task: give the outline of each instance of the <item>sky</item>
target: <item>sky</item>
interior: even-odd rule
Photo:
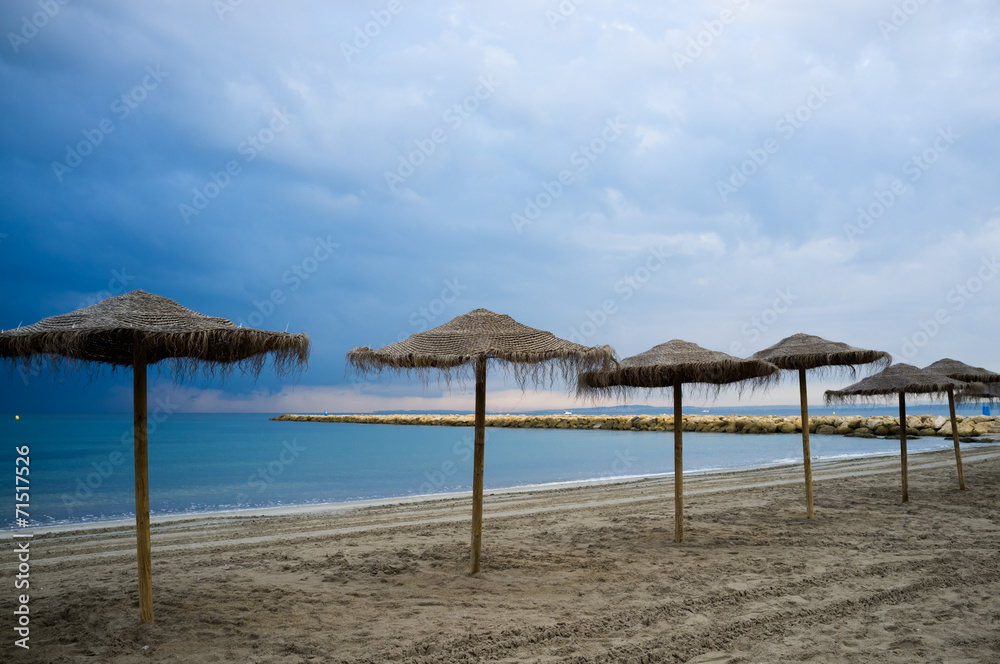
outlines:
[[[986,0],[701,0],[679,3],[578,0],[489,3],[389,0],[354,2],[11,0],[0,5],[0,276],[3,286],[0,328],[9,329],[138,288],[171,298],[189,308],[260,329],[308,333],[313,344],[308,369],[296,377],[184,382],[151,371],[149,408],[179,411],[318,412],[473,408],[470,388],[403,377],[356,378],[343,358],[353,346],[381,347],[481,306],[586,345],[611,345],[624,358],[676,337],[743,358],[798,331],[892,353],[894,360],[924,366],[945,356],[999,371],[1000,269],[1000,52],[997,3]],[[28,373],[4,367],[0,389],[5,411],[127,411],[132,407],[129,371],[90,377]],[[487,409],[502,412],[581,406],[565,384],[525,390],[496,370],[490,376]],[[724,390],[714,405],[797,403],[795,380],[748,399]],[[836,376],[810,383],[810,402],[852,379]],[[652,393],[648,404],[670,404],[670,394]]]

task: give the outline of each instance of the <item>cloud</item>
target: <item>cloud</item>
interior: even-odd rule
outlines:
[[[990,344],[998,280],[967,291],[997,238],[996,153],[1000,152],[997,17],[986,0],[924,5],[893,24],[893,6],[861,1],[779,2],[610,3],[591,0],[568,11],[566,3],[407,4],[386,20],[384,4],[344,5],[309,1],[287,6],[240,3],[220,14],[212,4],[68,4],[15,49],[8,37],[0,51],[0,235],[0,277],[7,286],[0,328],[36,321],[111,292],[116,270],[130,275],[129,287],[158,292],[202,312],[312,335],[314,355],[296,390],[344,389],[344,352],[360,344],[381,345],[483,305],[567,337],[592,324],[588,342],[612,344],[628,355],[675,337],[749,353],[800,330],[899,354],[941,309],[949,318],[914,354],[915,359],[955,356],[979,366],[1000,365],[1000,352]],[[32,0],[17,0],[0,7],[0,33],[19,35],[39,6]],[[44,405],[44,389],[19,389],[16,376],[0,388],[11,403]],[[340,245],[333,257],[306,271],[318,237]],[[252,388],[236,380],[217,396],[253,394]],[[260,384],[268,400],[284,389],[265,375]],[[775,320],[770,312],[783,293],[791,305]],[[457,280],[462,293],[445,301],[441,293]],[[513,216],[533,216],[518,232]]]

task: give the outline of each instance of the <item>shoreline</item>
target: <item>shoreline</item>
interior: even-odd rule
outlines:
[[[196,521],[327,515],[371,508],[416,505],[446,500],[465,500],[472,496],[471,490],[462,491],[359,499],[334,502],[197,512],[150,515],[151,525],[165,525]],[[673,471],[648,474],[560,481],[489,488],[484,489],[487,495],[500,496],[552,492],[575,489],[627,487],[635,483],[672,480]],[[0,530],[0,539],[13,539],[18,532],[29,532],[33,535],[129,528],[134,527],[135,521],[133,517],[97,521],[33,526]],[[803,463],[799,460],[738,468],[714,468],[684,471],[685,484],[694,478],[714,477],[721,478],[733,478],[788,469],[802,469]],[[873,453],[826,459],[812,459],[813,476],[826,472],[834,466],[855,464],[869,460],[877,462],[877,466],[898,463],[899,453]],[[908,457],[912,459],[934,454],[948,454],[953,465],[953,452],[945,449],[909,451]],[[976,450],[995,448],[1000,451],[1000,440],[981,439],[976,441]],[[802,482],[801,478],[786,483]],[[877,473],[893,472],[882,470]]]
[[[585,429],[670,432],[673,427],[673,414],[649,415],[508,415],[486,414],[485,426],[495,428]],[[684,432],[759,434],[793,434],[802,432],[801,416],[711,415],[683,414],[682,419]],[[343,414],[337,415],[283,414],[268,419],[272,421],[371,424],[407,426],[439,426],[470,427],[474,425],[474,414]],[[817,416],[809,418],[809,432],[824,435],[844,435],[856,437],[898,437],[900,432],[899,418],[892,416]],[[907,436],[913,438],[924,436],[952,437],[951,419],[943,416],[909,415],[907,419]],[[956,416],[958,435],[963,438],[1000,435],[1000,422],[995,416],[975,415],[971,416]]]

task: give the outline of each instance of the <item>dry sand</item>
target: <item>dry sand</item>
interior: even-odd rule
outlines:
[[[4,546],[1,662],[840,662],[1000,662],[1000,446],[965,446],[967,491],[959,492],[951,452],[910,455],[910,503],[901,505],[898,458],[885,458],[815,464],[816,519],[806,520],[800,467],[686,477],[686,542],[674,544],[672,486],[670,478],[556,490],[487,494],[481,576],[467,576],[470,507],[467,497],[266,517],[206,518],[155,523],[153,527],[154,624],[138,625],[134,534],[127,526],[37,535],[31,546],[31,651],[13,647],[13,554]]]

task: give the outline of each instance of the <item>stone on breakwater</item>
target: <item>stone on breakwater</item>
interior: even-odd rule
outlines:
[[[486,427],[624,430],[670,432],[673,428],[673,415],[664,414],[627,416],[605,415],[563,415],[559,416],[505,415],[486,415]],[[757,434],[793,434],[801,431],[801,417],[729,415],[683,415],[682,426],[685,431]],[[474,426],[474,415],[386,414],[314,415],[288,414],[272,418],[279,421],[345,422],[349,423],[438,426]],[[818,416],[810,418],[809,428],[812,433],[852,435],[858,437],[879,436],[899,436],[899,419],[891,416]],[[907,416],[908,436],[952,436],[951,418],[921,415]],[[959,435],[965,437],[989,434],[997,424],[997,417],[977,415],[970,417],[957,417]]]

